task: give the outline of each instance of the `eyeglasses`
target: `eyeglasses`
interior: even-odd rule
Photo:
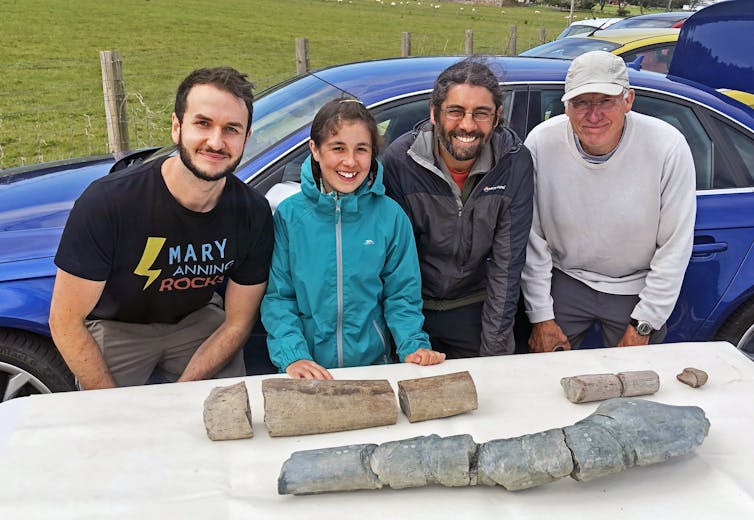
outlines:
[[[462,120],[468,114],[470,114],[475,122],[484,123],[491,121],[493,117],[494,113],[486,110],[476,111],[468,111],[458,108],[452,108],[448,109],[441,109],[440,111],[444,113],[449,120],[456,121]]]
[[[579,115],[585,115],[590,112],[593,106],[597,111],[602,113],[611,111],[617,108],[619,104],[624,98],[622,97],[610,97],[595,101],[590,101],[582,99],[568,101],[573,111]]]

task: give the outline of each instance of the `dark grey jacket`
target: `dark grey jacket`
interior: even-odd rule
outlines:
[[[495,164],[475,186],[465,204],[435,162],[433,151],[433,125],[428,122],[419,128],[398,138],[385,152],[383,159],[386,192],[401,205],[411,220],[416,240],[422,276],[422,292],[426,308],[450,309],[476,301],[483,301],[481,355],[512,354],[515,350],[513,327],[519,296],[520,275],[525,262],[526,247],[531,226],[534,182],[532,160],[529,152],[512,130],[502,127],[494,131],[491,142]]]

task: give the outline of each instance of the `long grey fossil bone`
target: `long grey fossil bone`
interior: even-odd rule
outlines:
[[[569,476],[581,482],[620,472],[630,467],[653,464],[686,454],[702,443],[711,425],[700,407],[673,406],[635,398],[617,398],[602,402],[594,413],[572,425],[509,439],[499,439],[477,445],[468,434],[444,437],[432,435],[377,444],[363,444],[295,452],[283,465],[278,481],[278,493],[298,495],[389,487],[397,489],[439,484],[450,487],[482,485],[493,486],[498,485],[512,491],[538,486]]]

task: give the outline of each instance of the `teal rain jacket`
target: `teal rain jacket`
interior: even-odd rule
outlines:
[[[423,324],[420,270],[410,221],[398,204],[385,195],[381,163],[372,184],[368,178],[354,193],[338,196],[321,193],[314,181],[309,156],[302,166],[301,179],[302,191],[283,201],[274,215],[275,243],[267,290],[261,306],[262,321],[268,333],[267,342],[271,360],[282,372],[290,363],[303,359],[312,360],[326,368],[347,367],[390,363],[389,331],[395,341],[400,361],[420,348],[431,348],[428,337],[422,329]]]

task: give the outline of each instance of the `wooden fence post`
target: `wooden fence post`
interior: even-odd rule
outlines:
[[[508,49],[508,56],[514,56],[517,54],[516,50],[517,44],[516,46],[517,34],[517,25],[511,26],[509,42]]]
[[[546,28],[545,26],[541,26],[539,30],[539,40],[540,44],[544,44],[546,41]]]
[[[296,38],[296,66],[297,74],[304,74],[310,70],[308,38]]]
[[[123,77],[121,51],[100,51],[100,58],[102,75],[104,99],[109,148],[112,154],[120,155],[129,149],[128,124],[127,119],[125,91]]]
[[[411,32],[401,32],[401,57],[407,57],[411,55]]]
[[[465,32],[465,54],[469,56],[473,54],[473,49],[474,45],[473,40],[473,30],[468,28]]]

